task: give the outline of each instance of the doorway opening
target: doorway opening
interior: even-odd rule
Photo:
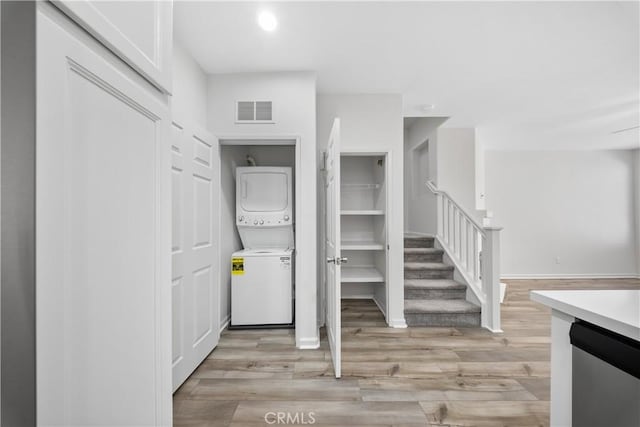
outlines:
[[[385,154],[369,153],[352,153],[342,152],[341,156],[340,191],[340,234],[342,254],[348,260],[342,265],[341,284],[341,296],[343,300],[363,299],[373,301],[383,315],[387,317],[388,286],[387,187],[387,163]]]
[[[298,139],[240,138],[219,138],[220,160],[220,266],[220,308],[224,321],[221,326],[221,330],[228,327],[239,326],[249,328],[295,327],[295,298],[295,288],[297,275],[295,249],[299,237],[295,232],[296,214],[299,210],[298,188],[296,184],[300,166]],[[236,212],[237,204],[237,190],[241,184],[236,181],[238,168],[254,168],[264,171],[268,168],[290,168],[292,202],[291,207],[291,215],[284,215],[287,224],[292,224],[293,241],[290,248],[279,248],[277,254],[273,247],[266,250],[245,247],[238,226],[242,213]],[[251,312],[251,293],[235,292],[251,283],[245,279],[259,280],[268,276],[278,280],[288,275],[291,282],[288,292],[275,297],[271,291],[256,308],[262,314],[251,316],[245,316]],[[291,321],[280,321],[288,310]],[[272,186],[263,181],[264,188],[268,191]],[[253,217],[247,225],[252,226],[254,222]],[[240,303],[240,298],[247,298],[245,303]],[[241,178],[245,188],[247,183]],[[251,317],[256,320],[243,320]],[[241,223],[247,222],[245,217]],[[268,237],[263,241],[271,241]]]

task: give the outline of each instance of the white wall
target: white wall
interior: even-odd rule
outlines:
[[[627,150],[614,151],[486,151],[486,193],[487,209],[494,211],[496,225],[503,226],[501,270],[503,276],[579,276],[583,275],[630,276],[637,274],[636,224],[638,212],[634,209],[634,166],[634,152]]]
[[[439,189],[445,191],[468,213],[477,218],[478,216],[475,210],[476,202],[476,175],[475,130],[471,128],[442,128],[438,128],[437,149],[438,168],[437,173],[437,185]]]
[[[485,189],[486,176],[485,165],[485,154],[486,150],[476,128],[475,149],[475,208],[479,210],[486,210]]]
[[[635,207],[636,229],[636,254],[637,272],[640,276],[640,148],[634,150],[635,162]]]
[[[404,171],[405,220],[404,231],[435,235],[436,231],[436,197],[426,188],[424,181],[430,180],[437,184],[438,180],[438,127],[448,119],[445,118],[416,118],[410,126],[405,129],[404,156],[405,160]],[[428,151],[424,145],[428,139]]]
[[[229,266],[232,253],[243,248],[235,223],[235,166],[246,166],[246,157],[249,148],[245,146],[220,146],[220,184],[221,188],[220,195],[220,265],[222,266],[220,274],[220,324],[223,328],[230,319],[231,304],[230,299],[231,276]]]
[[[334,118],[339,117],[341,121],[341,142],[343,151],[389,152],[391,161],[388,188],[389,193],[388,232],[390,249],[389,270],[388,275],[390,292],[388,300],[388,323],[393,326],[404,326],[404,281],[403,258],[403,206],[403,165],[404,161],[402,99],[402,95],[318,95],[317,110],[317,124],[318,156],[325,150],[331,128]]]
[[[282,72],[209,75],[207,97],[208,103],[207,124],[217,137],[259,137],[269,136],[288,137],[298,137],[300,141],[300,155],[302,168],[299,172],[299,179],[296,183],[296,199],[302,208],[296,215],[297,224],[296,259],[296,345],[300,348],[311,348],[319,346],[319,336],[316,316],[317,292],[316,165],[316,99],[315,74],[310,72]],[[274,124],[235,124],[235,103],[240,100],[273,100]],[[228,261],[221,260],[223,266]]]
[[[185,49],[176,41],[174,41],[172,67],[173,85],[171,101],[171,110],[173,115],[177,116],[178,120],[186,120],[194,123],[202,127],[206,127],[207,121],[207,76],[205,73]]]

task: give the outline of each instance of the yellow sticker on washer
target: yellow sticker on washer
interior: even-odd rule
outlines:
[[[244,273],[244,258],[240,257],[233,257],[232,260],[232,275],[243,275]]]

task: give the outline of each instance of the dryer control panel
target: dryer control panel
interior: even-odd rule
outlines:
[[[253,215],[247,214],[243,215],[239,215],[236,219],[236,224],[239,225],[254,226],[258,227],[263,226],[279,226],[288,225],[292,224],[292,220],[288,214],[276,214],[270,215],[262,213],[262,214]]]

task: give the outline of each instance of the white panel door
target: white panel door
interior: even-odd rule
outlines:
[[[216,346],[219,339],[219,300],[218,296],[219,278],[219,243],[217,237],[218,195],[219,158],[214,138],[211,134],[189,123],[174,118],[171,129],[172,181],[172,286],[173,340],[173,391],[177,389]]]
[[[49,5],[41,3],[37,14],[37,46],[36,251],[36,327],[37,417],[39,426],[137,426],[170,425],[172,413],[171,387],[170,258],[170,203],[169,118],[167,105],[147,90],[139,86],[116,65],[120,61],[94,40],[73,28]]]
[[[172,15],[172,1],[161,0],[139,1],[70,0],[56,0],[52,2],[136,70],[164,92],[171,93],[172,81],[171,77],[172,35],[173,20]]]
[[[344,260],[341,256],[340,241],[340,120],[335,118],[328,142],[327,150],[325,192],[326,200],[326,230],[325,234],[326,272],[326,319],[325,324],[336,378],[341,378],[341,265]]]

